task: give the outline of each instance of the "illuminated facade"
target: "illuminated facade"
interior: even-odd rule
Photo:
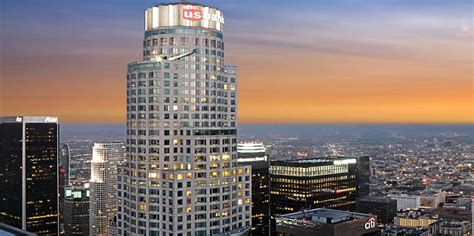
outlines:
[[[270,172],[271,192],[271,215],[286,214],[306,209],[319,208],[325,208],[355,211],[356,198],[358,197],[358,186],[368,184],[359,182],[358,174],[360,171],[358,157],[339,157],[335,158],[327,158],[311,159],[288,161],[275,161],[271,162]]]
[[[398,226],[407,227],[418,228],[418,227],[426,229],[430,226],[429,225],[438,221],[438,215],[433,215],[429,213],[421,211],[422,210],[408,210],[406,211],[402,211],[397,213],[396,217],[394,217],[394,224]]]
[[[90,192],[90,219],[89,223],[90,229],[90,235],[116,235],[117,233],[116,221],[117,205],[117,170],[118,166],[124,163],[125,157],[125,146],[121,143],[94,143],[91,165],[91,178],[89,182]]]
[[[269,235],[270,231],[270,195],[269,170],[270,164],[269,159],[265,152],[267,152],[262,142],[242,142],[237,145],[238,158],[237,163],[243,165],[250,165],[252,168],[252,235]]]
[[[65,235],[76,235],[89,236],[89,189],[84,187],[70,186],[66,186],[65,189],[64,217],[64,227]]]
[[[143,43],[143,60],[128,64],[127,83],[127,162],[125,167],[120,169],[119,182],[118,235],[211,235],[228,234],[239,235],[249,233],[251,224],[251,170],[249,166],[237,166],[237,113],[236,66],[224,65],[223,16],[219,9],[183,2],[181,3],[161,4],[148,8],[145,12],[145,37]]]
[[[26,116],[18,117],[4,117],[0,119],[0,184],[2,191],[0,191],[0,222],[34,233],[44,235],[58,235],[58,157],[58,119],[54,117]]]

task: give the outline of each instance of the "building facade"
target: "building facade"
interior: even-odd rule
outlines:
[[[269,180],[270,178],[269,174],[270,160],[266,154],[266,149],[262,142],[240,142],[237,147],[238,157],[237,161],[239,165],[250,165],[252,169],[252,235],[270,235],[270,184]]]
[[[376,224],[377,221],[376,216],[365,214],[343,211],[328,209],[321,209],[319,208],[306,211],[297,212],[278,216],[276,218],[276,230],[278,236],[352,236],[356,235],[367,236],[373,236],[378,235],[378,230]]]
[[[399,194],[389,194],[388,197],[397,201],[397,210],[402,211],[409,209],[416,209],[420,208],[421,200],[420,201],[420,196],[415,195]]]
[[[430,225],[438,221],[439,219],[438,215],[425,212],[421,210],[409,210],[405,211],[401,211],[397,213],[397,214],[394,218],[394,224],[397,226],[428,229],[429,225]]]
[[[19,116],[17,117],[4,117],[0,119],[0,211],[0,222],[4,223],[25,231],[43,235],[57,235],[59,230],[58,199],[58,133],[59,127],[57,117],[27,116]]]
[[[60,228],[60,232],[62,233],[64,229],[64,215],[65,187],[69,185],[70,185],[69,179],[70,165],[70,152],[69,145],[67,144],[60,144],[59,153],[59,202]]]
[[[381,197],[373,197],[367,196],[362,198],[358,198],[356,204],[356,211],[362,213],[377,215],[378,222],[384,224],[394,223],[392,222],[397,213],[397,201],[389,198]]]
[[[355,173],[356,171],[357,185],[357,196],[360,197],[364,197],[369,195],[370,193],[370,175],[371,171],[370,166],[370,157],[368,156],[360,156],[355,158],[357,158],[357,163]]]
[[[90,235],[117,235],[116,217],[118,201],[117,196],[117,178],[118,166],[124,163],[125,159],[125,148],[123,143],[95,143],[92,150],[93,151],[91,165],[91,178],[89,182],[90,192],[90,219],[89,223],[90,229]]]
[[[72,186],[65,186],[64,219],[64,235],[78,235],[89,236],[89,189],[84,187]]]
[[[127,162],[124,168],[120,168],[119,184],[118,231],[119,235],[198,235],[247,234],[251,229],[251,168],[244,166],[237,166],[237,113],[236,66],[224,65],[224,46],[223,33],[224,17],[219,9],[191,3],[181,3],[159,4],[145,10],[145,37],[143,43],[143,60],[129,64],[127,74]]]
[[[286,214],[312,208],[326,208],[353,211],[355,211],[356,198],[358,197],[358,186],[365,183],[358,183],[358,159],[355,157],[339,157],[335,158],[324,158],[284,161],[272,161],[270,169],[271,197],[271,215]]]

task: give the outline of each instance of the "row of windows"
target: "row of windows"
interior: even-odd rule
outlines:
[[[223,155],[213,155],[209,156],[203,155],[195,155],[192,157],[186,157],[186,162],[191,162],[191,159],[194,159],[194,161],[199,162],[207,162],[224,161],[228,161],[237,158],[237,154],[233,153],[231,158],[231,156],[227,154]],[[150,156],[138,155],[130,154],[128,155],[129,161],[151,162],[156,162],[161,160],[170,161],[170,160],[169,156],[165,156],[149,155]],[[172,160],[174,161],[178,161],[178,157],[174,156]],[[155,166],[156,167],[151,169],[154,169],[159,168]],[[145,167],[142,169],[146,169]]]
[[[194,140],[194,145],[198,146],[199,145],[219,145],[234,144],[236,143],[236,139],[202,139],[198,139]],[[159,145],[159,141],[161,140],[153,139],[127,139],[127,144],[140,145],[147,145],[147,141],[148,141],[148,145]],[[192,140],[188,139],[184,140],[175,139],[174,141],[173,139],[173,145],[181,144],[182,146],[186,141],[186,145],[191,145]],[[162,140],[164,141],[164,145],[170,145],[172,140]],[[164,132],[166,136],[170,135],[170,130],[165,130],[165,132]],[[186,133],[187,135],[191,135],[191,131],[187,129]],[[181,135],[184,135],[184,131],[180,130]],[[158,133],[159,135],[159,130],[155,130],[157,135]],[[176,135],[178,135],[178,131],[176,129],[175,131]]]
[[[143,47],[159,46],[176,45],[189,45],[209,47],[215,48],[219,49],[224,50],[224,42],[219,40],[203,38],[203,39],[195,37],[194,38],[188,37],[158,37],[160,38],[145,39],[143,42]]]
[[[181,78],[186,79],[198,79],[202,78],[205,79],[221,81],[226,82],[230,81],[231,83],[235,83],[236,81],[235,77],[231,77],[229,80],[229,78],[225,76],[217,75],[206,73],[179,73],[181,74]],[[127,80],[143,79],[150,78],[159,78],[160,74],[161,73],[153,72],[148,72],[148,76],[147,78],[147,73],[143,72],[138,72],[140,73],[135,73],[127,74]],[[163,72],[163,77],[166,78],[171,78],[171,73],[169,72]],[[173,79],[178,79],[178,73],[173,73],[172,76]],[[169,69],[169,63],[164,63],[165,67],[165,69]],[[166,68],[167,66],[168,64],[168,68]]]
[[[198,111],[209,112],[207,111],[214,112],[220,112],[225,113],[229,112],[234,113],[237,111],[235,106],[228,107],[230,106],[212,106],[184,105],[180,106],[176,105],[170,106],[172,105],[162,105],[163,109],[162,111],[166,112],[170,112],[172,107],[172,111],[177,113],[157,113],[162,115],[163,119],[199,119],[199,113],[193,113],[190,118],[190,113],[179,113],[179,111],[192,112]],[[156,111],[160,111],[159,105],[139,105],[137,106],[127,106],[127,112],[135,112]],[[202,114],[202,119],[212,119],[207,112],[206,114]],[[232,116],[230,118],[234,120],[235,116]],[[157,119],[160,117],[158,116],[152,119]],[[225,115],[224,113],[220,115]]]
[[[145,31],[145,37],[149,37],[155,35],[179,34],[183,34],[196,35],[210,37],[216,37],[222,39],[223,37],[223,33],[217,31],[205,29],[193,29],[189,27],[182,28],[178,28],[174,27],[173,28],[157,29],[155,30]]]
[[[194,152],[195,154],[210,153],[219,153],[236,152],[237,148],[235,147],[212,147],[210,148],[195,148]],[[159,154],[160,152],[160,148],[156,148],[136,147],[127,147],[127,151],[130,152],[134,153],[153,154]],[[178,148],[176,147],[172,149],[170,148],[162,148],[162,152],[165,154],[170,153],[184,153],[189,154],[193,153],[190,148]]]
[[[154,236],[160,236],[160,232],[162,236],[200,236],[215,235],[231,231],[231,226],[221,227],[207,231],[209,230],[191,230],[194,232],[180,233],[175,233],[176,231],[173,226],[174,225],[169,225],[169,227],[164,223],[162,229],[166,229],[162,231],[152,230],[146,230],[134,227],[130,227],[130,232],[134,234]],[[236,229],[244,227],[243,223],[239,222],[238,224],[232,224],[232,230],[236,230]],[[122,231],[119,227],[118,231],[119,235],[129,235],[126,231]],[[245,221],[245,228],[250,226],[250,220]],[[145,222],[138,221],[139,226],[145,227]],[[179,224],[176,230],[183,230],[183,225]],[[192,223],[187,223],[187,229],[192,229]],[[136,220],[133,219],[129,222],[133,224],[131,225],[136,225]],[[123,228],[129,228],[128,224],[124,221]],[[117,226],[122,227],[122,221],[119,221]],[[169,229],[169,233],[165,230],[168,228]],[[233,222],[237,222],[234,219]],[[150,227],[154,227],[151,224]],[[216,227],[218,226],[213,226]],[[160,227],[155,227],[158,228]]]
[[[194,53],[198,56],[190,56],[180,59],[180,62],[182,61],[187,62],[191,61],[196,62],[207,62],[207,60],[202,59],[204,58],[199,57],[199,55],[204,55],[213,56],[221,58],[225,57],[224,56],[224,52],[222,51],[211,49],[213,50],[206,49],[202,50],[202,54],[200,49],[196,49]],[[167,55],[171,55],[181,53],[186,53],[190,51],[190,49],[181,48],[183,49],[175,48],[153,48],[155,49],[148,50],[144,50],[143,53],[143,57],[148,56]],[[174,63],[174,65],[178,66],[179,65],[183,63],[175,63]],[[218,68],[220,69],[216,71],[223,71],[223,68]],[[216,62],[217,65],[221,65],[221,63]]]
[[[225,105],[236,106],[236,99],[216,98],[212,98],[200,97],[202,98],[190,97],[176,97],[162,97],[162,103],[169,103],[178,104],[178,100],[182,104],[195,104],[202,105],[206,104]],[[135,97],[127,98],[127,105],[134,104],[141,104],[146,105],[146,103],[150,103],[150,106],[155,105],[160,102],[160,96],[152,96],[146,97],[142,96],[140,97]],[[184,109],[186,108],[181,108]]]
[[[217,82],[211,82],[181,81],[180,86],[180,87],[199,88],[200,88],[222,89],[227,90],[235,90],[235,84],[228,84]],[[179,83],[176,81],[162,80],[164,81],[152,80],[148,80],[148,84],[146,83],[147,81],[140,81],[136,82],[132,81],[127,83],[127,88],[130,89],[136,88],[157,87],[173,87],[178,88]]]
[[[166,121],[163,122],[163,127],[166,128],[189,128],[194,127],[211,128],[235,128],[236,126],[236,122],[230,121],[232,122],[226,122],[222,121],[216,122],[215,121],[211,122],[192,122],[183,121],[179,122],[175,121],[171,123]],[[127,119],[130,120],[134,120],[136,119],[143,120],[147,119],[145,114],[127,114]],[[154,122],[154,125],[148,127],[158,127],[158,122]],[[158,115],[154,117],[150,118],[151,119],[158,119]],[[128,135],[137,135],[136,132],[135,133],[131,133]],[[208,134],[211,135],[225,135],[223,134]],[[173,119],[178,119],[177,117],[175,118],[173,116]],[[138,134],[141,135],[146,135],[144,134]],[[232,120],[236,118],[231,118]]]

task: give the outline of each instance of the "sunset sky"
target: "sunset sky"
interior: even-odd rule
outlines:
[[[224,12],[225,21],[226,63],[236,64],[239,68],[238,86],[239,98],[239,122],[247,123],[474,123],[474,49],[473,0],[345,0],[305,1],[255,0],[214,0],[196,2],[217,7]],[[125,123],[126,69],[127,64],[141,59],[142,49],[144,9],[160,1],[128,0],[94,0],[72,1],[2,0],[0,4],[0,115],[57,115],[62,123]]]

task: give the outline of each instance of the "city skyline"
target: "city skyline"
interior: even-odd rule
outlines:
[[[239,123],[473,123],[472,40],[473,36],[471,16],[472,3],[468,1],[425,1],[413,3],[409,1],[385,2],[363,1],[303,1],[299,4],[286,4],[282,1],[263,1],[250,5],[248,1],[198,1],[204,4],[215,6],[226,12],[226,43],[227,61],[239,65]],[[65,5],[59,1],[48,1],[46,7],[35,2],[11,2],[2,2],[1,62],[2,68],[0,96],[0,115],[30,114],[35,115],[50,114],[58,116],[63,123],[125,123],[125,105],[124,66],[132,59],[139,57],[143,27],[142,10],[159,1],[129,1],[69,3]]]

